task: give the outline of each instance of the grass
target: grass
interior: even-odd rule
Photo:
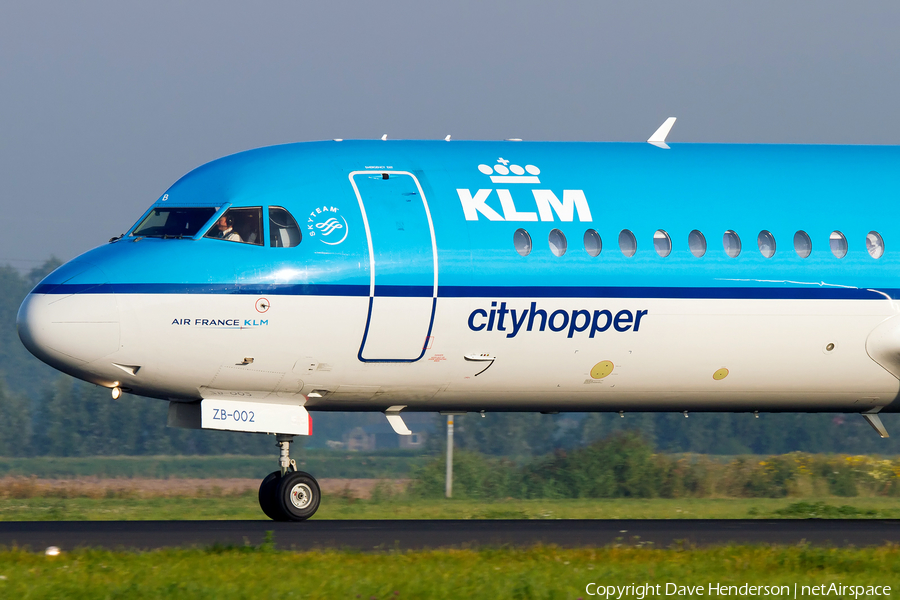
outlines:
[[[219,498],[104,498],[100,499],[84,498],[48,498],[0,499],[0,521],[60,521],[149,520],[237,520],[265,518],[259,508],[255,494],[245,494],[241,496],[226,496]]]
[[[789,499],[641,499],[563,500],[507,500],[501,501],[443,500],[396,498],[377,500],[360,500],[327,494],[314,518],[319,519],[643,519],[826,518],[900,518],[900,507],[894,498],[831,498],[814,501]],[[0,521],[69,520],[134,520],[265,519],[258,506],[255,492],[214,497],[47,498],[0,498]]]
[[[142,553],[79,550],[51,557],[15,549],[0,552],[0,596],[27,598],[217,598],[304,598],[309,599],[360,598],[368,600],[415,598],[451,599],[462,598],[516,599],[589,598],[585,588],[590,582],[621,586],[644,582],[666,589],[666,584],[702,586],[706,596],[709,585],[787,585],[792,593],[794,586],[832,584],[863,586],[900,586],[900,546],[856,549],[739,546],[689,550],[616,547],[593,549],[564,549],[542,546],[525,549],[472,549],[370,553],[335,551],[294,552],[276,551],[265,545],[259,547],[162,550]]]
[[[523,500],[508,499],[499,501],[395,499],[389,502],[351,501],[326,497],[315,518],[328,519],[390,519],[399,517],[414,519],[731,519],[754,518],[806,518],[810,517],[833,518],[900,518],[900,507],[895,498],[832,498],[820,500],[818,506],[792,499],[591,499]]]

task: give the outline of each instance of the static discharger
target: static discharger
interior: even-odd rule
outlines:
[[[590,376],[595,380],[604,378],[611,374],[614,368],[614,364],[608,360],[604,360],[593,366],[590,372]]]
[[[713,375],[713,379],[717,381],[722,380],[727,377],[729,373],[728,369],[723,367],[715,371]]]

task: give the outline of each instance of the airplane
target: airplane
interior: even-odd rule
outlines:
[[[261,482],[260,507],[273,520],[303,521],[317,512],[321,494],[314,476],[298,470],[289,450],[295,436],[312,434],[311,411],[382,411],[398,434],[409,434],[402,412],[567,411],[788,412],[857,412],[887,438],[879,413],[900,410],[900,210],[894,197],[900,146],[667,144],[672,117],[645,143],[462,141],[340,140],[288,144],[251,150],[216,160],[187,173],[160,196],[128,231],[58,267],[31,291],[17,313],[18,336],[31,353],[62,372],[110,389],[114,399],[125,392],[169,401],[169,426],[275,434],[280,466]]]

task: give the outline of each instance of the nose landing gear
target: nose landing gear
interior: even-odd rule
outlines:
[[[264,513],[270,518],[277,521],[302,521],[311,517],[317,510],[320,502],[321,494],[316,478],[307,473],[297,470],[295,461],[290,458],[290,446],[294,436],[278,434],[276,439],[280,449],[280,470],[271,473],[262,480],[259,490],[259,504]]]

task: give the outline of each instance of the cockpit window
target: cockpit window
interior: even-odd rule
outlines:
[[[200,228],[217,210],[212,207],[194,207],[186,208],[165,206],[152,209],[130,235],[145,237],[181,238],[194,237]]]
[[[214,223],[204,237],[257,245],[262,245],[262,208],[257,206],[252,208],[230,208]]]
[[[302,235],[297,223],[290,213],[285,208],[273,206],[269,208],[270,247],[293,247],[299,245],[302,239]]]

